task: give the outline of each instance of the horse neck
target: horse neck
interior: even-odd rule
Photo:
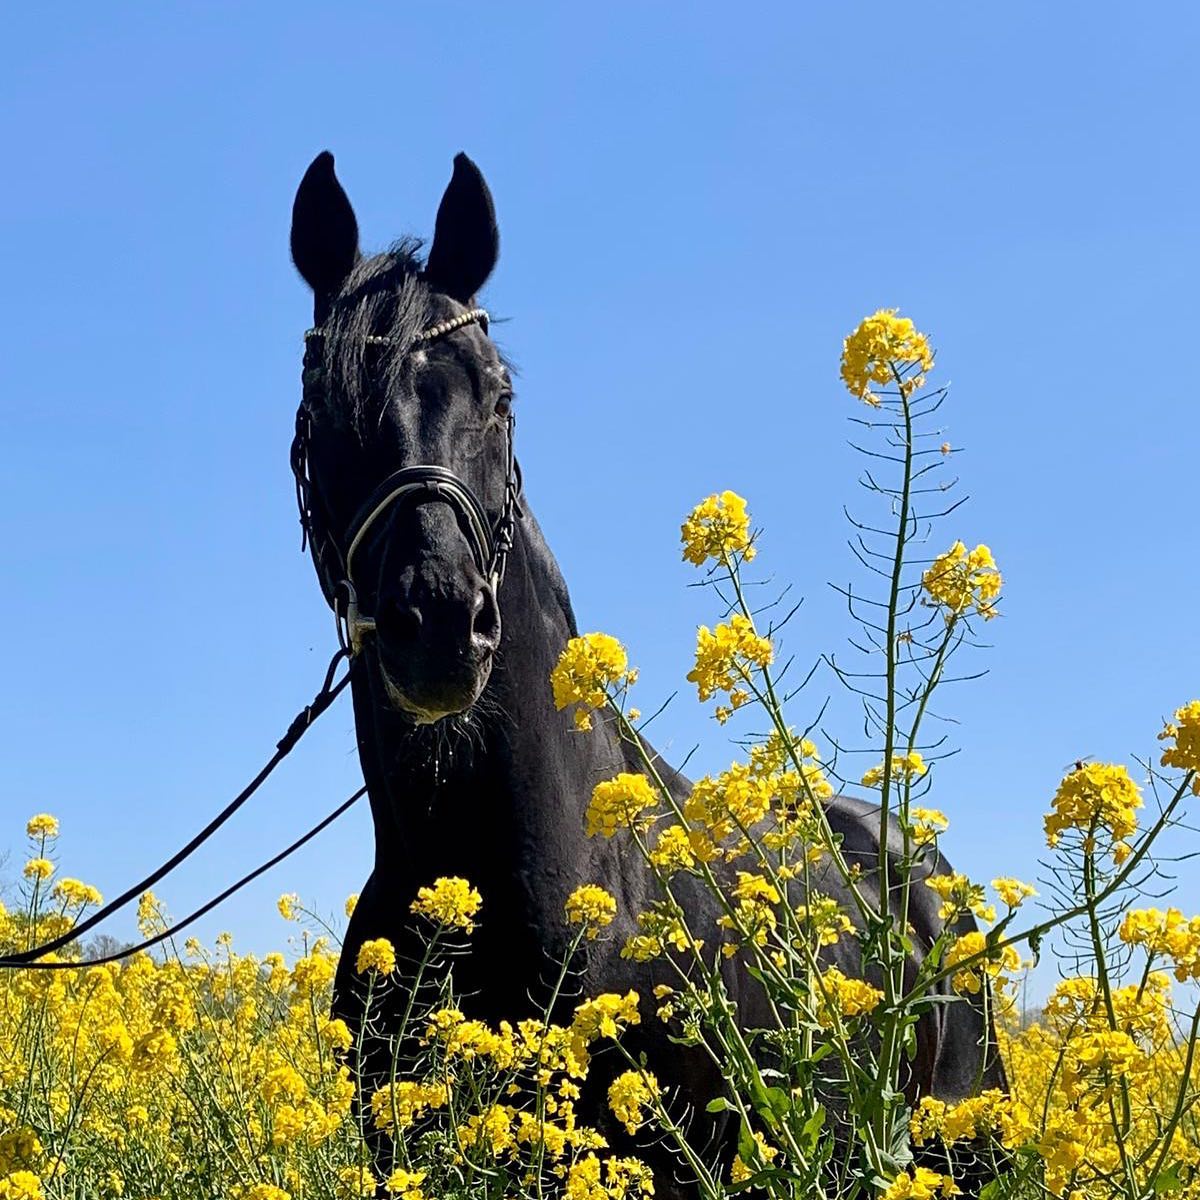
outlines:
[[[469,716],[442,726],[417,728],[389,707],[369,661],[353,683],[360,756],[371,800],[376,839],[375,884],[403,901],[439,875],[463,875],[482,891],[493,911],[500,907],[525,925],[542,925],[542,915],[560,925],[562,896],[583,881],[613,875],[612,847],[589,842],[584,835],[584,809],[595,782],[629,766],[627,750],[602,722],[589,735],[575,733],[569,715],[554,710],[548,676],[564,644],[576,632],[569,600],[557,567],[531,515],[519,523],[500,594],[503,633],[492,676],[479,703]]]

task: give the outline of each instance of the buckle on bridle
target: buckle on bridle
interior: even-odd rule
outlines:
[[[356,589],[350,579],[343,579],[336,585],[334,603],[334,612],[338,638],[341,649],[353,658],[359,654],[367,636],[374,633],[376,629],[376,621],[372,618],[364,616],[360,611]]]

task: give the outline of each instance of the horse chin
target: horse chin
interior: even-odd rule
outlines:
[[[418,725],[432,725],[443,719],[460,715],[471,709],[478,700],[490,677],[492,660],[490,656],[473,669],[460,672],[457,678],[428,681],[408,679],[381,655],[378,659],[380,676],[387,701],[392,708],[406,716]]]

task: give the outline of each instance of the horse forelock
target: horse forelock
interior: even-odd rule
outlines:
[[[368,436],[378,416],[372,409],[393,392],[401,379],[406,357],[419,333],[430,323],[437,308],[435,294],[422,277],[421,241],[406,237],[382,253],[360,259],[350,271],[323,324],[323,362],[330,416],[351,426],[362,436]],[[372,342],[371,338],[387,338],[387,343]]]

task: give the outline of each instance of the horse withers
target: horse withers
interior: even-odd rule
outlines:
[[[513,447],[513,380],[475,300],[498,260],[498,233],[491,195],[476,164],[460,153],[440,206],[428,255],[411,239],[369,257],[359,251],[357,221],[327,152],[310,165],[296,194],[291,239],[293,261],[314,292],[314,326],[306,338],[304,389],[293,456],[306,530],[321,586],[357,659],[352,686],[358,747],[374,821],[375,863],[351,918],[335,982],[334,1010],[354,1026],[363,1012],[354,962],[364,940],[389,938],[402,964],[421,955],[408,907],[419,889],[440,876],[465,876],[486,902],[470,954],[456,964],[456,980],[467,1015],[492,1022],[534,1015],[544,1000],[548,968],[567,948],[564,899],[582,883],[599,883],[619,900],[611,938],[589,944],[579,984],[584,993],[650,991],[659,980],[654,966],[620,958],[619,949],[636,930],[635,917],[657,898],[648,868],[618,840],[585,837],[584,811],[595,784],[622,771],[640,771],[636,753],[603,721],[581,734],[554,706],[547,678],[576,626],[566,585],[522,490]],[[934,1004],[920,1022],[908,1092],[953,1100],[1005,1082],[990,1022],[979,1001]],[[722,1093],[722,1074],[701,1052],[672,1043],[663,1024],[647,1019],[632,1040],[658,1078],[713,1128],[696,1132],[728,1161],[734,1151],[724,1117],[705,1115],[705,1104]],[[878,809],[837,797],[827,811],[847,857],[868,867],[878,859]],[[735,957],[725,962],[726,984],[747,1028],[769,1025],[761,992]],[[370,1031],[366,1058],[380,1070],[405,992],[394,988]],[[625,1134],[601,1102],[607,1082],[599,1059],[583,1102],[612,1145],[625,1144]],[[931,944],[941,928],[932,892],[916,886],[911,900],[917,946]],[[679,881],[691,928],[711,927],[720,914],[714,899],[693,881]],[[659,1160],[658,1196],[690,1194]],[[852,944],[830,951],[844,971],[862,973]],[[663,767],[665,781],[680,800],[691,787],[682,775]],[[821,889],[852,909],[832,877]]]

